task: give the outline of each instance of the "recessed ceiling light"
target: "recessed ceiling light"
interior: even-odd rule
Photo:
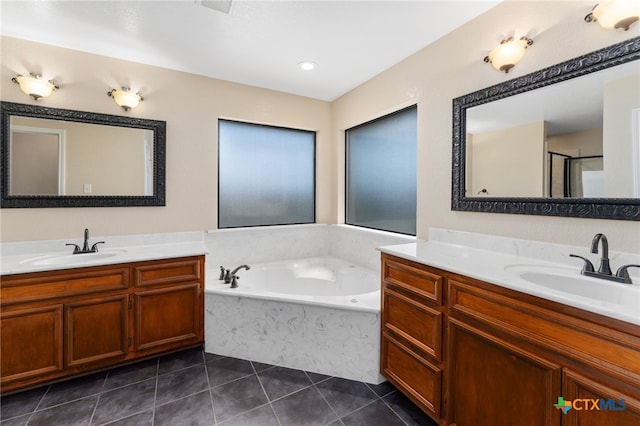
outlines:
[[[313,70],[316,66],[317,65],[313,62],[311,61],[303,61],[298,64],[298,66],[303,70],[308,71]]]

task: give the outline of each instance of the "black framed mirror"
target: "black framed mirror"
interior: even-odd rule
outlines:
[[[453,99],[452,199],[451,208],[455,211],[466,211],[627,220],[640,220],[640,36],[617,44],[499,84]]]
[[[0,208],[98,207],[165,206],[166,121],[161,121],[6,102],[1,102],[1,127],[0,155],[2,168],[0,178]]]

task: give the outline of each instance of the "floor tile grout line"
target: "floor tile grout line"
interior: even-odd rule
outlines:
[[[29,413],[25,413],[30,415],[25,422],[25,426],[27,426],[31,420],[31,419],[36,412],[37,409],[42,402],[44,398],[47,394],[49,391],[51,387],[51,385],[49,385],[46,391],[45,391],[36,405],[36,407]],[[16,418],[21,416],[15,416],[12,418]]]
[[[314,386],[314,384],[312,383],[308,385],[287,394],[279,397],[272,400],[269,400],[269,403],[273,403],[278,402],[286,398],[303,391],[309,389],[309,388]]]
[[[381,399],[381,398],[376,395],[376,399],[375,399],[364,405],[347,413],[340,417],[338,418],[342,421],[344,418],[365,408]]]
[[[261,388],[267,399],[269,407],[274,415],[278,424],[278,425],[282,426],[282,424],[279,417],[276,412],[272,404],[273,401],[272,401],[263,384],[259,374],[258,373],[253,363],[252,361],[251,364]],[[260,371],[265,371],[271,369],[271,367],[266,369]]]
[[[207,361],[206,360],[206,355],[203,347],[202,352],[204,361],[204,365],[205,373],[207,384],[207,390],[209,393],[209,398],[212,410],[213,418],[213,424],[216,425],[218,424],[217,420],[216,415],[215,403],[213,399],[213,394],[210,389],[212,389],[209,377]]]
[[[104,388],[110,375],[112,371],[112,369],[107,370],[107,371],[103,382],[99,393],[98,393],[96,401],[93,408],[91,416],[89,420],[89,425],[93,425],[93,420],[102,396],[103,392],[105,391]]]
[[[83,400],[88,399],[88,398],[100,395],[100,393],[93,393],[86,395],[66,401],[53,405],[41,409],[37,408],[30,412],[34,413],[56,408],[72,403]],[[29,414],[30,413],[25,413],[20,415],[12,417],[12,418],[19,417],[23,415]],[[2,421],[10,420],[8,419],[10,418],[6,419],[2,419]]]
[[[160,357],[156,357],[156,369],[155,380],[154,397],[152,407],[152,411],[151,426],[155,425],[156,406],[158,387],[159,368],[160,362]]]
[[[266,406],[271,406],[271,402],[266,402],[250,409],[239,413],[229,417],[221,421],[220,424],[224,424],[224,423],[241,416]],[[278,424],[280,424],[277,414],[276,417],[278,420]],[[218,422],[214,424],[218,425]]]
[[[26,413],[16,416],[15,416],[11,418],[16,418],[24,415],[29,414],[29,417],[25,423],[25,425],[27,425],[31,419],[31,418],[41,404],[45,397],[48,393],[51,388],[51,385],[49,385],[43,394],[34,408],[30,413]],[[10,420],[8,419],[1,419],[1,421]]]
[[[341,421],[342,423],[341,418],[340,416],[334,408],[325,397],[324,395],[316,385],[316,383],[313,383],[313,386],[320,395],[321,397],[329,407],[335,415],[337,420]]]
[[[380,397],[381,401],[398,417],[403,424],[409,426],[407,422],[400,416],[398,412],[396,412],[392,406],[385,401],[383,397]],[[385,395],[386,396],[394,392],[390,392],[389,394]]]
[[[89,420],[89,425],[91,425],[93,424],[93,420],[98,406],[102,395],[102,392],[98,394],[93,408],[92,413]]]

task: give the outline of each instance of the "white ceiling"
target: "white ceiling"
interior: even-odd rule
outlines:
[[[343,1],[280,0],[268,1],[233,0],[228,14],[203,6],[200,0],[160,1],[16,1],[0,0],[0,34],[201,75],[329,101],[335,99],[494,6],[501,1],[468,0],[428,1],[375,0]],[[296,65],[306,59],[318,65],[313,71],[302,71]],[[217,1],[205,1],[209,6]]]

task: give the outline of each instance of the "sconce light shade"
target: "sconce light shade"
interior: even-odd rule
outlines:
[[[489,55],[484,58],[484,63],[490,63],[497,70],[507,73],[523,58],[527,47],[533,44],[533,40],[526,37],[523,37],[518,40],[514,40],[512,36],[507,39],[502,41],[501,44],[490,51]]]
[[[594,7],[592,11],[584,18],[586,22],[598,22],[600,26],[606,29],[623,29],[626,31],[632,25],[640,19],[640,2],[637,0],[605,0]]]
[[[18,76],[12,78],[13,82],[19,85],[20,89],[26,94],[30,96],[35,100],[49,96],[51,93],[60,88],[52,80],[43,80],[40,75],[31,72],[29,76],[18,75]]]
[[[108,92],[108,96],[112,97],[117,105],[121,107],[126,111],[128,111],[132,108],[135,108],[140,102],[144,100],[142,96],[138,93],[133,93],[130,88],[122,87],[121,90],[114,89]]]

